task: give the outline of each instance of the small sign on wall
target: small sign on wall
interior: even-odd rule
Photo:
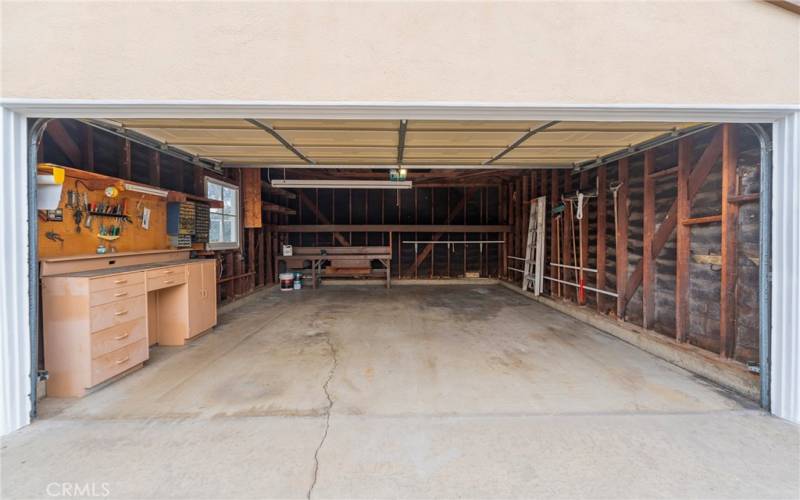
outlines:
[[[146,207],[144,207],[142,211],[142,228],[145,229],[149,229],[151,212],[150,208]]]

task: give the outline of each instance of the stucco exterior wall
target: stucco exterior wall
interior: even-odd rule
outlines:
[[[746,0],[729,2],[622,2],[443,3],[159,2],[2,2],[2,97],[77,99],[326,101],[473,102],[554,104],[800,104],[800,16],[769,4]]]

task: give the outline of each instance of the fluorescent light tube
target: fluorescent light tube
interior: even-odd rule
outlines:
[[[168,191],[148,186],[140,185],[136,184],[124,183],[123,186],[124,190],[129,191],[137,192],[166,198],[168,195]]]
[[[412,181],[390,181],[356,180],[272,180],[270,185],[280,188],[327,188],[334,189],[339,188],[370,189],[408,189],[412,188]]]

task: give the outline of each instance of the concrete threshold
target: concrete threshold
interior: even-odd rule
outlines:
[[[579,320],[690,372],[755,401],[759,401],[760,391],[758,375],[750,371],[743,365],[737,362],[720,358],[714,354],[692,345],[679,343],[654,331],[645,329],[636,325],[603,316],[591,310],[573,304],[555,300],[549,297],[537,296],[530,292],[521,290],[521,286],[503,281],[497,281],[503,286],[569,316]]]

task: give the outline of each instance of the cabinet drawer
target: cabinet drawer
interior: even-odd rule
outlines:
[[[185,265],[181,265],[177,266],[172,266],[159,268],[145,271],[148,280],[152,278],[161,277],[174,277],[180,275],[185,277],[186,269]]]
[[[136,342],[145,338],[147,331],[145,318],[138,318],[92,334],[91,337],[91,346],[92,358],[96,358],[128,345]]]
[[[136,297],[120,300],[110,303],[93,307],[90,308],[90,323],[92,332],[98,332],[107,328],[135,319],[145,317],[147,303],[145,294]]]
[[[114,289],[93,291],[90,296],[90,306],[97,306],[145,294],[145,288],[144,283],[137,283],[132,285],[122,286]]]
[[[148,348],[146,339],[143,339],[134,343],[130,344],[92,360],[92,370],[91,385],[94,386],[130,368],[139,364],[148,359]]]
[[[148,291],[152,291],[182,284],[186,282],[186,278],[185,274],[175,274],[173,275],[167,275],[156,277],[148,278],[147,289]]]
[[[94,278],[90,280],[90,291],[92,292],[104,290],[110,290],[144,282],[144,272],[136,272],[109,276],[98,278]]]

